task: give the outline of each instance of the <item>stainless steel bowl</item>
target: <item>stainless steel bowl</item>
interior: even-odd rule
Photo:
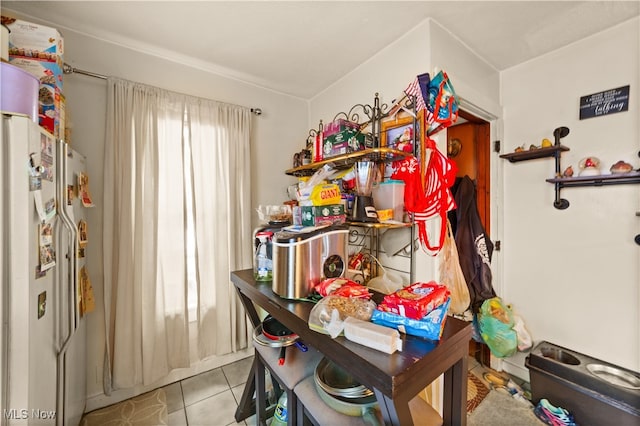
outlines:
[[[330,395],[343,398],[356,399],[371,397],[373,396],[373,391],[358,382],[342,368],[326,358],[323,358],[316,367],[314,374],[314,379],[317,385]]]
[[[640,378],[623,370],[610,366],[599,364],[588,364],[586,367],[589,372],[598,378],[611,384],[629,389],[637,390],[640,389]]]

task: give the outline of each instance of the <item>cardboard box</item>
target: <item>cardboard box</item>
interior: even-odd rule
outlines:
[[[327,137],[348,129],[355,130],[359,130],[359,124],[343,119],[337,119],[332,122],[324,125],[323,130],[323,134],[325,138]]]
[[[9,60],[10,64],[25,70],[39,79],[41,86],[42,84],[54,87],[61,93],[63,92],[63,70],[61,66],[54,62],[50,62],[10,55]]]
[[[57,29],[50,27],[25,21],[4,16],[2,16],[2,23],[9,28],[10,32],[9,41],[9,55],[18,58],[22,58],[57,63],[61,68],[64,60],[64,47],[63,38]]]
[[[64,129],[60,129],[61,103],[63,73],[62,69],[57,63],[12,56],[10,54],[10,64],[18,67],[28,72],[36,77],[40,81],[38,98],[38,106],[39,124],[56,138],[60,138],[64,136]]]
[[[372,139],[372,135],[360,133],[358,130],[351,129],[347,129],[325,138],[323,144],[323,158],[327,158],[348,153],[363,150],[372,142],[366,139]]]
[[[346,217],[343,204],[333,204],[335,205],[315,206],[304,206],[300,207],[301,215],[301,224],[305,226],[316,226],[329,223],[332,224],[340,224],[345,222]]]

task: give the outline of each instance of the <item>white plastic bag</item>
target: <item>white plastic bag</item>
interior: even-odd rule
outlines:
[[[379,261],[373,256],[369,256],[378,263],[378,267],[382,270],[383,273],[369,280],[366,284],[368,287],[384,294],[390,294],[404,287],[405,283],[402,275],[398,273],[385,269]]]
[[[513,330],[516,331],[518,344],[517,345],[519,351],[525,351],[532,347],[532,338],[525,326],[524,321],[520,316],[514,313],[513,316],[514,321]]]

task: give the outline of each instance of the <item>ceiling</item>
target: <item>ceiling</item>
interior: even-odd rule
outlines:
[[[181,1],[128,1],[2,1],[3,13],[15,12],[56,27],[63,33],[69,29],[256,85],[305,99],[310,99],[427,18],[432,18],[446,28],[497,70],[504,70],[640,15],[640,1],[394,1]],[[82,69],[82,59],[76,51],[73,56],[64,59]]]

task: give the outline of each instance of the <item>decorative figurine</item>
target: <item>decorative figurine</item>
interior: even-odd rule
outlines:
[[[595,157],[587,157],[582,159],[579,163],[580,173],[579,171],[579,176],[596,176],[601,174],[600,169],[600,160]]]
[[[631,172],[633,170],[633,166],[629,163],[623,162],[625,161],[620,160],[611,166],[610,171],[614,174],[618,174]]]

